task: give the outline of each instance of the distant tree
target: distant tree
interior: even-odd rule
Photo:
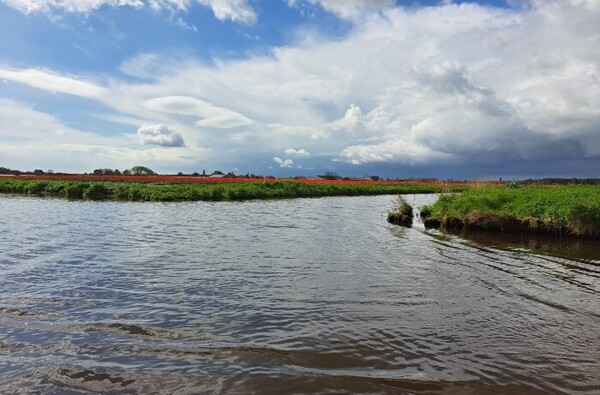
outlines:
[[[93,172],[94,175],[108,175],[119,174],[121,173],[117,170],[115,170],[108,168],[98,168],[100,169],[95,169]]]
[[[178,176],[182,176],[185,175],[181,172],[178,172],[177,175]]]
[[[193,171],[192,176],[197,177],[201,175],[197,172],[194,172]]]
[[[114,175],[121,175],[121,172],[117,169],[116,168],[113,172]]]
[[[128,176],[131,175],[131,171],[129,169],[125,169],[122,173],[122,175]]]
[[[43,175],[44,173],[44,171],[40,169],[35,169],[33,172],[33,174],[38,175]]]
[[[9,174],[18,175],[22,174],[22,172],[18,170],[13,170],[9,168],[4,167],[0,167],[0,174]]]
[[[212,172],[211,175],[221,175],[225,174],[223,172],[219,170],[216,170]]]
[[[202,172],[202,176],[206,176],[206,172],[203,168]]]
[[[235,178],[238,177],[234,174],[236,173],[230,172],[228,172],[226,175],[227,178]]]
[[[322,175],[317,176],[323,179],[332,180],[340,179],[341,177],[335,173],[333,172],[328,171],[323,175]]]
[[[157,173],[147,167],[143,166],[135,166],[131,169],[131,173],[134,175],[141,175],[145,176],[152,175],[156,175]]]

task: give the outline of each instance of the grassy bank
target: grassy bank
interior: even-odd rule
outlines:
[[[600,238],[600,186],[571,185],[567,186],[527,187],[514,188],[500,187],[474,188],[458,195],[444,195],[430,208],[431,214],[425,224],[430,227],[463,228],[478,229],[499,231],[555,234],[594,238]]]
[[[425,185],[415,185],[384,183],[314,183],[286,181],[238,182],[199,183],[173,182],[167,183],[161,182],[107,181],[72,180],[33,179],[8,177],[0,180],[0,193],[9,193],[44,196],[54,196],[72,199],[103,200],[107,199],[133,201],[195,201],[202,200],[211,201],[286,198],[330,196],[348,196],[390,194],[438,193],[443,189],[462,192],[466,187],[459,186]]]

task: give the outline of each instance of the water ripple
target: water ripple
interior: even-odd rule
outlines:
[[[561,239],[459,235],[428,231],[418,222],[410,230],[386,224],[385,215],[392,205],[392,197],[329,198],[227,203],[169,203],[68,202],[63,200],[0,196],[0,388],[7,393],[241,393],[367,393],[454,394],[504,393],[527,394],[600,392],[600,381],[597,376],[600,347],[596,329],[600,326],[600,249],[597,244],[577,241],[571,244]],[[410,196],[416,206],[432,203],[436,196]]]

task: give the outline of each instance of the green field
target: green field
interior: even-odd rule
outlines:
[[[71,199],[141,201],[197,201],[201,200],[212,201],[308,197],[331,196],[354,196],[361,195],[439,193],[443,188],[457,192],[466,189],[462,186],[443,187],[439,185],[417,185],[374,183],[308,183],[283,180],[279,181],[220,183],[155,183],[126,181],[120,182],[111,181],[101,182],[90,181],[17,179],[8,177],[0,180],[0,193],[10,193],[43,196],[53,196]]]
[[[531,233],[547,233],[596,238],[600,237],[600,186],[567,185],[567,186],[521,187],[512,188],[504,187],[473,188],[460,194],[444,195],[431,207],[431,215],[427,222],[433,226],[440,225],[447,228],[467,228],[506,231],[523,231]]]

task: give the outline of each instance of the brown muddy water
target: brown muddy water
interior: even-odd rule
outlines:
[[[552,238],[500,238],[496,235],[451,235],[425,230],[419,222],[409,229],[387,224],[386,217],[393,197],[343,197],[231,203],[142,203],[88,202],[6,196],[0,196],[0,393],[78,394],[82,393],[247,394],[356,393],[379,394],[490,394],[600,393],[600,245]],[[434,202],[435,195],[406,196],[413,207]]]

